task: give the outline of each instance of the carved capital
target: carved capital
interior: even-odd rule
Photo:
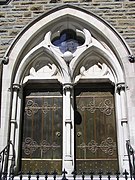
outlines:
[[[129,55],[129,57],[128,58],[131,63],[134,63],[135,61],[135,56],[133,55]]]
[[[73,85],[69,83],[68,84],[64,84],[63,89],[64,93],[66,94],[67,91],[70,91],[71,92],[73,88]]]
[[[65,122],[65,124],[70,123],[68,124],[72,124],[72,123],[71,119],[66,119]]]
[[[123,90],[124,92],[126,88],[126,84],[123,82],[119,83],[117,85],[117,92],[119,93]]]
[[[122,118],[121,121],[121,125],[125,124],[123,123],[127,124],[128,123],[127,118]]]
[[[9,60],[9,57],[4,57],[0,59],[0,64],[4,64],[4,65],[8,64]]]
[[[19,84],[13,84],[12,89],[14,91],[19,91],[21,87],[21,85]]]

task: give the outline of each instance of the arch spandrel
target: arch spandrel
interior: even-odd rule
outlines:
[[[120,64],[122,70],[124,70],[122,61],[126,59],[131,52],[127,45],[121,36],[107,23],[102,19],[92,13],[82,9],[81,8],[70,5],[64,5],[49,12],[41,16],[28,25],[18,36],[12,44],[11,46],[6,53],[5,56],[9,56],[9,63],[11,67],[15,69],[16,64],[22,63],[19,61],[22,60],[28,52],[27,50],[28,45],[30,47],[29,52],[35,44],[35,46],[42,40],[49,29],[49,27],[53,27],[64,21],[65,23],[64,25],[68,27],[68,23],[71,21],[73,23],[80,24],[82,28],[88,28],[88,30],[92,32],[94,36],[98,36],[97,37],[100,41],[104,40],[105,42],[109,47],[115,55],[119,64]],[[33,40],[37,39],[37,42]],[[10,63],[10,60],[12,60],[12,63]]]
[[[113,77],[113,82],[117,83],[120,82],[124,82],[125,77],[120,65],[117,61],[116,57],[112,56],[111,54],[106,51],[102,50],[104,49],[100,49],[94,45],[90,47],[79,56],[76,61],[71,61],[70,67],[74,67],[70,69],[72,69],[72,76],[75,77],[76,77],[79,70],[80,69],[81,71],[81,67],[84,66],[84,67],[88,65],[85,64],[89,63],[90,67],[91,61],[94,66],[94,63],[97,64],[97,60],[94,60],[98,57],[99,58],[99,62],[106,64],[107,67],[111,73]],[[88,78],[97,78],[93,76],[92,76]],[[100,78],[102,78],[101,76]]]
[[[19,66],[17,70],[17,71],[14,82],[16,84],[18,84],[26,82],[26,79],[48,79],[52,79],[56,78],[59,82],[61,82],[63,78],[63,82],[65,78],[68,79],[68,72],[67,67],[64,62],[63,59],[58,59],[60,60],[56,61],[57,57],[52,54],[53,53],[49,51],[46,48],[41,46],[36,49],[36,48],[31,51],[24,57]],[[41,66],[40,68],[36,67],[37,66]],[[63,64],[61,68],[60,64]],[[40,53],[41,57],[39,55]],[[43,73],[41,72],[44,71]],[[63,66],[63,70],[62,68]],[[33,71],[32,69],[33,67]],[[39,64],[40,62],[40,65]]]

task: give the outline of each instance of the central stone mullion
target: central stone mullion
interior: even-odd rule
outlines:
[[[64,84],[63,91],[64,89],[63,97],[64,95],[63,104],[63,108],[64,112],[63,114],[64,122],[64,126],[63,128],[65,129],[63,137],[64,139],[63,147],[64,145],[63,150],[63,155],[64,159],[63,164],[63,169],[65,169],[69,175],[70,174],[71,174],[73,170],[73,163],[72,146],[72,121],[73,123],[71,116],[72,118],[72,111],[71,113],[72,105],[72,97],[71,99],[72,93],[72,85],[70,84],[66,84],[65,86]]]

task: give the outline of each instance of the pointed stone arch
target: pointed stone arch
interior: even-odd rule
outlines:
[[[42,39],[43,41],[44,36],[48,31],[49,27],[55,27],[56,25],[56,28],[52,28],[52,31],[56,30],[59,25],[57,24],[63,24],[63,26],[68,28],[70,20],[72,23],[70,24],[76,24],[75,27],[85,28],[87,27],[92,34],[101,42],[104,41],[115,55],[120,65],[122,70],[124,71],[123,61],[125,61],[131,53],[130,49],[124,40],[120,35],[114,28],[101,18],[92,13],[85,10],[81,8],[67,4],[66,4],[50,11],[49,12],[44,14],[35,20],[31,23],[18,35],[9,48],[5,55],[5,57],[9,57],[9,63],[12,62],[11,68],[15,67],[15,64],[18,64],[30,50],[35,46],[39,44],[40,39]],[[37,41],[33,41],[34,39],[38,39]],[[48,44],[49,46],[49,41]]]
[[[3,81],[2,92],[10,99],[6,99],[6,103],[11,105],[6,106],[4,97],[2,100],[2,112],[3,122],[6,122],[7,117],[9,120],[10,126],[9,132],[10,136],[8,138],[15,144],[17,156],[19,159],[19,146],[20,142],[19,135],[19,128],[17,129],[16,123],[19,127],[21,126],[20,119],[22,95],[20,89],[24,83],[24,79],[26,80],[36,79],[41,80],[40,72],[44,69],[48,72],[47,78],[43,78],[44,80],[49,79],[54,79],[58,81],[62,84],[63,88],[64,103],[63,104],[63,121],[65,124],[62,131],[68,132],[63,139],[63,168],[66,168],[69,174],[73,171],[74,167],[74,129],[73,131],[74,125],[73,94],[72,88],[74,84],[86,75],[86,79],[90,79],[91,68],[94,64],[90,66],[84,67],[83,72],[79,72],[82,66],[86,66],[86,62],[91,61],[91,57],[95,57],[97,56],[102,59],[100,62],[102,67],[98,70],[103,70],[104,63],[111,73],[115,87],[116,108],[117,116],[117,124],[118,138],[120,139],[119,152],[119,160],[120,170],[125,169],[126,164],[125,157],[126,157],[125,142],[128,138],[126,94],[126,86],[124,62],[127,60],[131,52],[127,44],[117,31],[105,21],[101,18],[92,13],[78,7],[67,4],[49,11],[30,23],[15,39],[5,54],[5,58],[8,58],[8,64],[3,67]],[[55,33],[57,33],[59,26],[61,30],[70,28],[73,30],[78,29],[82,33],[85,40],[85,43],[74,52],[69,54],[65,54],[63,53],[51,43],[52,38]],[[51,63],[51,68],[54,64],[57,72],[53,72],[51,76],[49,74],[53,68],[49,69],[48,63]],[[36,69],[36,63],[41,59],[43,64],[42,63],[41,67]],[[100,73],[99,80],[103,77]],[[68,147],[66,141],[70,142]],[[65,58],[69,58],[67,63]],[[70,110],[66,112],[68,106]],[[78,79],[76,82],[75,80],[78,75]],[[10,88],[10,92],[6,91]],[[126,132],[124,136],[122,132]],[[98,63],[98,60],[94,61]],[[4,111],[6,107],[7,111]]]
[[[122,69],[119,63],[118,63],[116,58],[110,54],[104,49],[97,47],[93,45],[93,46],[90,47],[80,55],[76,61],[70,62],[72,63],[72,67],[74,67],[73,72],[73,73],[75,77],[78,70],[78,66],[81,67],[81,64],[85,64],[86,59],[89,59],[89,63],[91,63],[92,60],[91,59],[95,56],[97,56],[102,59],[101,62],[104,62],[110,69],[112,73],[115,80],[113,81],[116,83],[125,81],[124,80],[124,74]]]

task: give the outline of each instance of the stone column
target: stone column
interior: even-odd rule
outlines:
[[[20,88],[20,85],[18,84],[13,84],[12,89],[12,103],[11,112],[10,127],[10,142],[12,143],[12,147],[10,144],[9,154],[8,165],[8,173],[12,172],[15,166],[15,164],[13,164],[15,161],[14,157],[15,153],[14,149],[15,141],[15,133],[17,126],[16,116],[17,114],[17,104],[18,96],[18,92]],[[12,170],[10,169],[13,168]]]
[[[72,112],[71,113],[72,100],[71,96],[72,92],[72,85],[70,84],[66,84],[65,86],[64,84],[63,90],[64,94],[63,92],[63,116],[64,120],[63,133],[63,155],[64,159],[63,164],[63,169],[65,169],[69,175],[70,174],[73,172],[73,162],[72,147],[73,149],[72,144],[73,144],[72,141],[72,132],[71,130],[73,126],[72,124],[73,122],[71,114]]]
[[[126,91],[126,87],[125,83],[118,83],[117,86],[117,92],[118,92],[120,96],[121,114],[121,123],[123,136],[124,150],[123,166],[123,170],[128,169],[128,159],[126,145],[126,141],[129,140],[129,132],[128,127],[127,112],[127,105],[126,98],[126,94],[125,89]]]
[[[18,96],[18,92],[20,88],[20,85],[18,84],[13,84],[12,91],[13,91],[12,102],[11,118],[10,125],[10,140],[14,145],[15,141],[15,130],[17,126],[16,118],[17,110],[17,104]]]

